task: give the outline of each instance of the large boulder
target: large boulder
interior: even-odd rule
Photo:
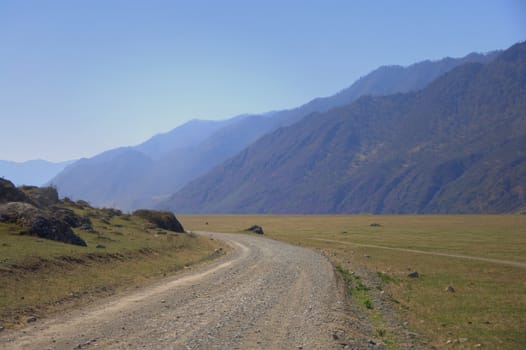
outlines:
[[[28,203],[18,202],[11,202],[6,204],[0,205],[0,222],[8,222],[17,224],[27,229],[28,234],[43,238],[62,242],[82,246],[87,246],[86,242],[72,231],[71,226],[65,221],[54,217],[50,214]]]
[[[263,228],[261,226],[257,225],[254,225],[245,230],[248,231],[250,231],[259,234],[264,234]]]
[[[2,178],[0,178],[0,204],[11,202],[26,202],[30,199],[21,191],[10,181]]]
[[[31,232],[39,237],[62,242],[82,246],[87,246],[86,242],[81,238],[74,233],[69,225],[63,221],[52,218],[47,218],[43,216],[38,216],[40,217],[36,217],[32,224],[31,228]]]
[[[19,189],[30,199],[31,203],[35,205],[40,208],[46,208],[54,205],[59,202],[59,198],[58,193],[56,189],[52,187],[47,187],[25,186],[21,186]]]
[[[93,229],[92,228],[92,223],[89,217],[85,216],[81,216],[77,214],[72,210],[67,208],[59,207],[52,207],[51,212],[52,217],[59,220],[66,222],[70,226],[76,228],[81,228],[89,230]]]
[[[143,218],[160,228],[182,233],[185,232],[183,227],[181,223],[177,219],[173,213],[168,211],[161,211],[141,209],[134,212],[133,211],[133,215]]]
[[[34,219],[39,216],[43,215],[42,211],[31,204],[22,202],[11,202],[1,205],[0,206],[0,222],[6,222],[15,223],[25,227],[30,227]]]

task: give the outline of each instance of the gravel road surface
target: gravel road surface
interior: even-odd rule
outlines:
[[[342,347],[334,334],[344,328],[344,304],[343,289],[337,282],[332,266],[326,258],[313,251],[257,236],[236,234],[200,233],[227,242],[235,248],[232,252],[201,268],[197,268],[123,295],[118,295],[73,311],[29,324],[26,328],[13,331],[5,331],[0,334],[0,349],[258,349],[334,349]]]

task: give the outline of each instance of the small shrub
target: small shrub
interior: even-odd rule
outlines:
[[[358,291],[368,291],[371,289],[363,283],[358,279],[355,280],[355,285],[354,289]]]
[[[399,281],[398,279],[387,274],[381,272],[377,272],[377,276],[383,281],[381,282],[388,283],[398,283]]]

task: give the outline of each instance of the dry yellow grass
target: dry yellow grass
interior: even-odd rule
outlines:
[[[239,232],[254,224],[263,226],[266,236],[299,245],[322,249],[334,254],[333,260],[351,269],[358,264],[367,267],[370,271],[382,273],[387,281],[391,276],[396,282],[385,282],[385,291],[391,295],[400,314],[408,321],[411,328],[427,337],[432,345],[439,349],[469,349],[477,347],[489,349],[520,349],[526,345],[526,216],[514,215],[496,215],[406,216],[273,216],[257,215],[249,216],[213,215],[191,216],[180,217],[188,229]],[[407,278],[408,271],[417,270],[422,277],[416,279]],[[455,288],[455,293],[449,293],[444,290],[449,284]],[[371,226],[374,222],[381,226]]]

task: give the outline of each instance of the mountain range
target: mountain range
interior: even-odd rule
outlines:
[[[0,160],[0,177],[7,179],[11,179],[17,186],[26,185],[40,186],[45,184],[52,178],[62,171],[65,167],[75,162],[74,160],[61,162],[51,162],[43,160],[33,160],[22,162],[17,162],[2,160]]]
[[[312,113],[325,113],[334,108],[347,105],[366,95],[378,96],[415,91],[421,89],[438,77],[458,66],[470,62],[488,63],[497,56],[498,51],[486,54],[471,54],[462,58],[447,58],[437,61],[424,61],[407,67],[393,66],[382,67],[361,78],[349,87],[332,96],[313,100],[297,108],[256,115],[243,115],[222,121],[212,121],[194,120],[167,133],[158,135],[138,146],[114,149],[91,158],[81,160],[69,166],[49,182],[58,188],[60,196],[65,196],[75,199],[87,199],[92,205],[117,207],[124,210],[131,210],[142,207],[166,206],[166,200],[190,182],[203,175],[230,158],[234,157],[260,138],[281,128],[294,129],[296,123]]]
[[[440,76],[421,90],[384,96],[364,96],[347,105],[324,112],[311,114],[297,123],[274,131],[255,142],[236,156],[216,167],[212,171],[188,184],[160,206],[180,213],[495,213],[515,212],[526,206],[526,43],[519,43],[501,53],[488,64],[473,62],[462,64]],[[395,79],[391,79],[395,85],[401,84]]]

